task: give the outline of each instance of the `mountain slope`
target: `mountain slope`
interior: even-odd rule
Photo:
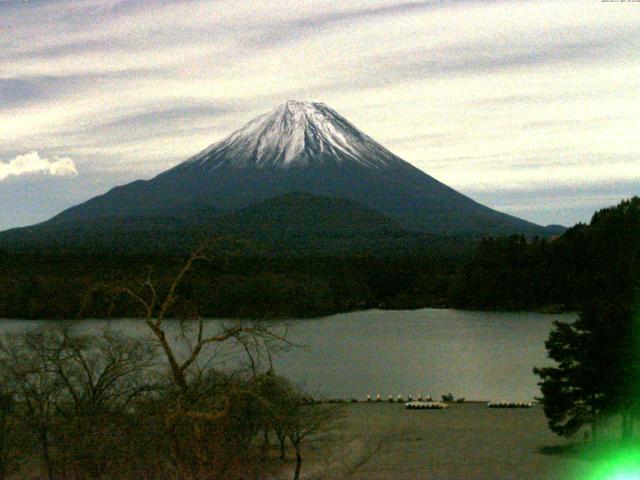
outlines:
[[[297,192],[268,199],[229,215],[219,218],[215,228],[245,236],[254,236],[258,238],[270,237],[274,238],[294,236],[298,237],[347,238],[375,238],[389,236],[408,236],[398,223],[353,201],[339,198],[330,198]]]
[[[470,199],[402,160],[366,135],[332,109],[322,104],[288,101],[271,112],[255,119],[225,139],[213,145],[186,161],[148,181],[138,181],[117,188],[61,213],[48,222],[55,224],[119,217],[176,215],[187,216],[207,208],[230,212],[246,207],[258,201],[296,191],[333,197],[347,198],[395,219],[408,229],[435,234],[476,234],[489,235],[519,233],[545,235],[545,229],[527,221],[495,211]]]
[[[106,217],[80,222],[47,223],[0,233],[0,249],[12,252],[91,252],[188,253],[200,243],[212,237],[225,235],[257,242],[252,248],[263,253],[302,253],[307,247],[315,253],[322,252],[397,249],[401,242],[402,248],[428,241],[406,231],[396,222],[351,200],[325,197],[296,192],[268,199],[232,213],[222,215],[214,211],[190,216],[172,215],[160,216]]]

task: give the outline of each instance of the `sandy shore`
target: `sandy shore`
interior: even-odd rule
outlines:
[[[307,464],[307,478],[333,478],[331,473],[320,475],[320,459],[325,462],[341,463],[343,472],[348,470],[348,474],[339,476],[363,480],[414,479],[445,480],[504,479],[533,480],[578,478],[586,467],[581,461],[568,457],[541,453],[542,449],[567,443],[548,430],[542,409],[539,405],[531,409],[488,409],[484,403],[452,404],[447,410],[405,410],[403,404],[375,403],[348,404],[338,435],[342,437],[343,451],[331,454],[323,453],[319,446],[312,449],[313,465]]]

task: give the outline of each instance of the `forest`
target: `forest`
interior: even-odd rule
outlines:
[[[428,255],[402,256],[361,255],[340,257],[326,256],[281,256],[259,257],[225,252],[213,256],[210,262],[201,262],[180,288],[182,299],[207,317],[243,317],[262,318],[309,317],[367,308],[417,308],[428,305],[445,306],[449,279],[454,273],[459,260],[455,257],[445,257]],[[137,286],[151,275],[163,289],[184,260],[184,256],[137,256],[101,254],[97,256],[75,255],[8,255],[0,259],[0,318],[77,318],[83,305],[91,304],[91,310],[85,310],[81,315],[129,317],[139,315],[132,306],[113,299],[107,294],[112,287],[123,285]]]
[[[199,264],[179,289],[183,303],[206,317],[244,317],[259,318],[310,317],[367,308],[399,309],[433,307],[492,310],[574,311],[596,293],[617,292],[632,285],[638,268],[640,228],[640,198],[636,197],[595,213],[589,224],[578,224],[557,237],[548,239],[517,236],[481,239],[454,239],[413,245],[395,252],[387,248],[378,251],[373,247],[360,251],[305,252],[283,250],[276,253],[256,253],[255,244],[231,237],[218,237],[213,240],[211,259]],[[184,254],[132,254],[82,251],[77,253],[66,252],[32,253],[0,251],[0,318],[49,318],[72,319],[81,316],[106,317],[129,317],[141,315],[134,306],[124,303],[109,293],[115,286],[138,286],[150,276],[163,289],[186,258]]]
[[[482,240],[472,258],[465,262],[455,276],[450,298],[453,305],[464,308],[489,309],[537,309],[552,308],[560,310],[579,310],[583,304],[594,298],[612,298],[637,286],[640,256],[640,198],[634,197],[615,206],[596,211],[589,224],[579,224],[569,229],[561,236],[550,240],[515,237]]]

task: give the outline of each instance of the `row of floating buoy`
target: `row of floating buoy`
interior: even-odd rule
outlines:
[[[455,400],[449,400],[443,397],[443,401],[434,401],[430,395],[423,398],[420,394],[415,400],[410,394],[405,402],[401,394],[394,398],[391,394],[386,401],[390,403],[404,403],[407,409],[439,409],[446,408],[452,403],[464,403],[466,398],[459,398]],[[500,401],[496,402],[492,401],[485,404],[490,408],[533,408],[534,404],[531,402],[510,402]],[[321,399],[315,399],[311,397],[302,398],[302,403],[308,405],[328,403],[328,404],[339,403],[347,403],[348,401],[344,399],[335,398]],[[381,394],[377,394],[373,401],[371,395],[367,395],[366,402],[382,402]],[[358,403],[363,400],[351,397],[350,403]],[[481,402],[471,402],[475,404]]]
[[[399,403],[404,403],[405,401],[403,396],[399,395],[394,399],[393,395],[389,394],[386,401],[390,403],[396,402]],[[368,403],[373,401],[378,402],[382,402],[382,398],[380,394],[376,394],[374,401],[371,395],[367,395],[366,400]],[[429,402],[433,401],[431,396],[428,394],[424,399],[422,395],[418,395],[415,400],[420,401],[425,401]],[[414,401],[414,398],[412,395],[408,395],[406,401],[410,402]]]
[[[486,407],[493,408],[533,408],[533,402],[489,402]]]
[[[405,408],[411,410],[415,409],[426,410],[436,410],[445,409],[450,406],[446,403],[442,402],[424,401],[412,401],[405,403]]]
[[[454,400],[452,394],[443,395],[443,401],[434,401],[430,394],[423,397],[421,394],[414,398],[411,394],[405,398],[400,394],[395,397],[391,394],[387,397],[386,402],[391,403],[405,403],[406,408],[413,409],[421,408],[428,409],[439,409],[446,408],[450,402],[462,403],[466,401],[463,397]],[[495,401],[487,402],[487,407],[492,408],[533,408],[533,402],[517,402]],[[376,394],[375,399],[369,394],[366,398],[366,402],[383,402],[381,394]],[[352,399],[352,402],[357,402],[357,399]]]
[[[450,404],[443,402],[436,402],[430,401],[426,402],[422,401],[410,401],[405,404],[406,409],[441,409],[448,408]],[[486,404],[490,408],[533,408],[533,402],[490,402]]]

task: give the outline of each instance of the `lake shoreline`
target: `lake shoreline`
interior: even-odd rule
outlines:
[[[448,305],[423,306],[400,308],[393,306],[374,305],[366,307],[343,310],[333,310],[325,313],[294,317],[290,316],[274,316],[258,318],[253,316],[233,315],[221,317],[210,316],[202,317],[208,320],[229,320],[262,322],[281,321],[316,320],[343,314],[369,312],[412,312],[424,310],[452,310],[473,313],[485,313],[510,314],[531,313],[543,315],[567,315],[576,314],[576,311],[568,308],[560,308],[556,305],[551,305],[534,309],[491,309],[465,308]],[[19,316],[10,318],[0,317],[0,322],[7,320],[34,321],[71,321],[96,320],[92,317],[82,318],[41,317],[37,318]],[[107,318],[109,320],[144,320],[145,316],[120,316]]]

